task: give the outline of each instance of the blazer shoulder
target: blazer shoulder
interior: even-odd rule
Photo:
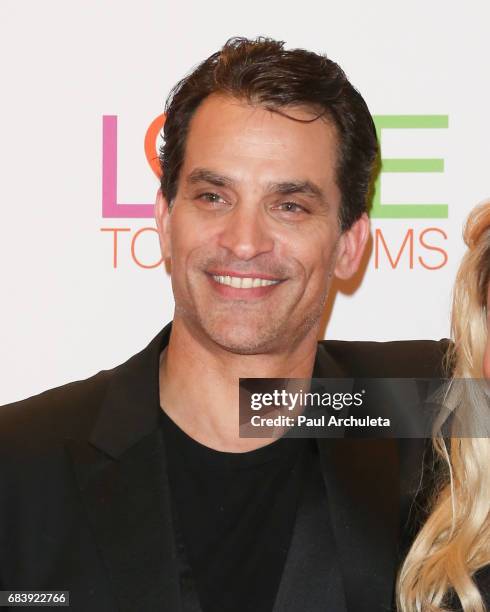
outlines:
[[[23,451],[49,443],[55,439],[74,438],[86,438],[91,429],[114,372],[121,366],[109,370],[103,370],[84,380],[74,381],[16,402],[0,406],[0,448],[4,450],[22,447]]]
[[[60,448],[66,439],[85,442],[90,440],[106,406],[114,408],[109,411],[104,427],[109,431],[114,427],[124,437],[138,421],[140,413],[135,411],[134,407],[144,393],[148,394],[158,383],[158,360],[161,348],[168,340],[172,324],[168,324],[153,338],[147,346],[112,369],[102,370],[89,378],[69,383],[49,390],[29,398],[0,407],[0,454],[9,457],[19,457],[23,454],[39,457],[49,449]],[[111,414],[118,423],[111,423]],[[126,411],[118,409],[126,405]]]
[[[353,376],[363,376],[405,378],[433,378],[444,377],[448,375],[445,364],[445,357],[451,344],[450,340],[446,339],[436,340],[417,340],[378,342],[374,341],[357,341],[323,340],[321,343],[333,359],[348,373]]]

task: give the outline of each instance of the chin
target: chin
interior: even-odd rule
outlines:
[[[256,335],[246,334],[239,334],[235,333],[225,334],[220,333],[211,335],[212,340],[222,348],[232,353],[245,355],[262,354],[270,351],[274,343],[267,339],[261,338]]]
[[[236,323],[227,325],[219,324],[203,325],[206,335],[214,342],[222,348],[232,353],[245,355],[260,354],[266,353],[271,351],[279,344],[277,334],[274,329],[267,329],[268,333],[264,333],[264,329],[254,325],[237,325]]]

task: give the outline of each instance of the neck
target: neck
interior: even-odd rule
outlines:
[[[217,450],[232,452],[242,452],[266,445],[276,438],[239,438],[239,397],[238,390],[239,378],[311,378],[317,347],[317,329],[312,329],[309,334],[292,348],[274,353],[247,355],[232,353],[224,349],[207,338],[203,339],[181,319],[177,318],[173,321],[169,344],[160,356],[160,403],[162,408],[179,427],[198,442]]]

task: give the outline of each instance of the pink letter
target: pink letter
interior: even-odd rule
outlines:
[[[105,218],[152,218],[154,215],[154,204],[119,204],[117,201],[117,116],[103,116],[103,155],[102,216]]]

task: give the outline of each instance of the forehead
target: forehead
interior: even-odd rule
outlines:
[[[183,173],[191,172],[193,168],[205,166],[232,176],[236,180],[249,180],[253,177],[254,181],[295,178],[310,179],[325,187],[334,182],[337,157],[337,134],[335,126],[330,122],[322,118],[311,121],[317,115],[305,108],[291,107],[280,109],[282,113],[288,113],[288,117],[260,106],[252,105],[228,96],[213,94],[204,100],[195,113],[190,123],[186,145]]]

